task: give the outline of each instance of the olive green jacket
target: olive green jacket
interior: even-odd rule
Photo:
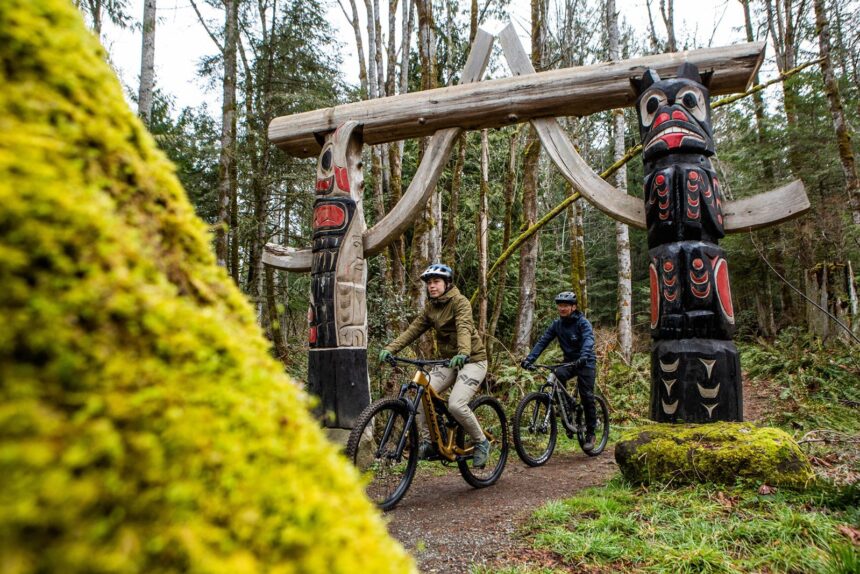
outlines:
[[[468,299],[460,293],[456,286],[452,286],[447,292],[435,299],[428,299],[424,309],[412,322],[406,330],[385,348],[395,354],[413,342],[431,327],[435,332],[439,356],[445,358],[460,354],[467,356],[471,362],[486,361],[487,357],[483,343],[474,325],[470,303]]]

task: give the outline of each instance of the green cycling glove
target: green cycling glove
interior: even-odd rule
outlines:
[[[380,363],[384,362],[388,360],[392,357],[392,353],[389,351],[385,349],[384,349],[380,352],[379,357],[379,361]]]
[[[458,369],[464,366],[465,362],[466,362],[467,356],[462,354],[458,354],[451,358],[449,362],[448,367]]]

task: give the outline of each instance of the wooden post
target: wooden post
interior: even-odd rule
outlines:
[[[363,213],[363,191],[364,181],[361,165],[361,130],[356,122],[347,122],[332,133],[325,135],[318,163],[313,219],[313,237],[310,308],[308,312],[309,332],[308,391],[320,399],[319,409],[326,427],[351,429],[354,421],[370,401],[370,390],[367,370],[366,267],[362,237],[366,228]]]
[[[700,74],[695,66],[684,64],[678,68],[674,78],[664,80],[652,69],[634,83],[639,95],[636,106],[643,145],[643,160],[645,168],[645,203],[650,263],[652,352],[651,357],[651,418],[660,422],[682,422],[743,421],[742,385],[739,354],[731,339],[736,327],[726,256],[716,243],[724,236],[723,198],[718,179],[709,159],[714,153],[708,85],[710,74]]]

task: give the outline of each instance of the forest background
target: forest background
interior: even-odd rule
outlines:
[[[728,252],[740,340],[771,338],[786,327],[808,328],[816,323],[804,299],[788,283],[806,291],[814,270],[828,269],[847,278],[860,260],[860,189],[856,165],[857,143],[850,138],[860,114],[860,3],[856,0],[730,0],[696,4],[702,13],[718,15],[740,8],[743,18],[734,26],[721,25],[718,16],[711,30],[677,24],[682,4],[667,0],[616,3],[587,0],[476,1],[366,0],[359,7],[354,0],[183,0],[165,7],[165,0],[74,0],[108,49],[112,34],[135,34],[142,42],[140,75],[126,84],[128,94],[175,168],[199,215],[212,226],[216,256],[250,300],[277,356],[301,379],[305,366],[309,277],[265,268],[260,257],[267,241],[295,247],[309,246],[316,161],[291,158],[267,143],[266,128],[274,117],[360,100],[456,84],[477,27],[514,18],[538,71],[767,38],[766,61],[755,83],[784,76],[770,88],[715,109],[713,121],[717,154],[713,161],[728,199],[739,199],[774,188],[794,178],[803,179],[813,208],[806,216],[771,229],[727,237],[720,245]],[[457,285],[467,295],[475,292],[475,320],[491,347],[495,365],[514,364],[555,314],[553,294],[574,288],[597,331],[601,352],[626,361],[648,346],[649,292],[645,233],[616,223],[584,201],[575,201],[503,261],[501,256],[517,236],[573,192],[546,156],[530,126],[524,125],[463,134],[426,210],[404,237],[369,263],[368,302],[371,351],[392,338],[423,304],[425,296],[418,275],[429,262],[442,261],[454,267]],[[218,110],[204,104],[179,106],[171,85],[161,84],[154,66],[160,20],[177,17],[182,15],[207,34],[211,50],[196,62],[200,89],[222,95]],[[396,203],[418,166],[424,141],[365,147],[365,215],[370,227]],[[635,111],[629,108],[560,121],[583,157],[600,174],[639,142]],[[642,164],[637,156],[611,175],[612,183],[641,198]],[[853,284],[849,278],[831,294],[830,305],[850,321]],[[491,76],[509,75],[498,48],[490,64]],[[349,26],[336,26],[331,11],[341,11]],[[349,70],[358,69],[358,84],[350,83]]]

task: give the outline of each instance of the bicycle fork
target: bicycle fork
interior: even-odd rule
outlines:
[[[387,456],[399,462],[400,462],[409,434],[409,430],[415,422],[416,414],[414,404],[419,403],[424,392],[424,387],[419,387],[416,394],[416,398],[414,403],[405,399],[405,395],[408,389],[408,385],[404,385],[398,398],[404,401],[408,408],[409,413],[395,451]],[[386,427],[376,452],[376,458],[380,458],[385,450],[385,447],[391,437],[395,417],[391,416],[387,422]]]

